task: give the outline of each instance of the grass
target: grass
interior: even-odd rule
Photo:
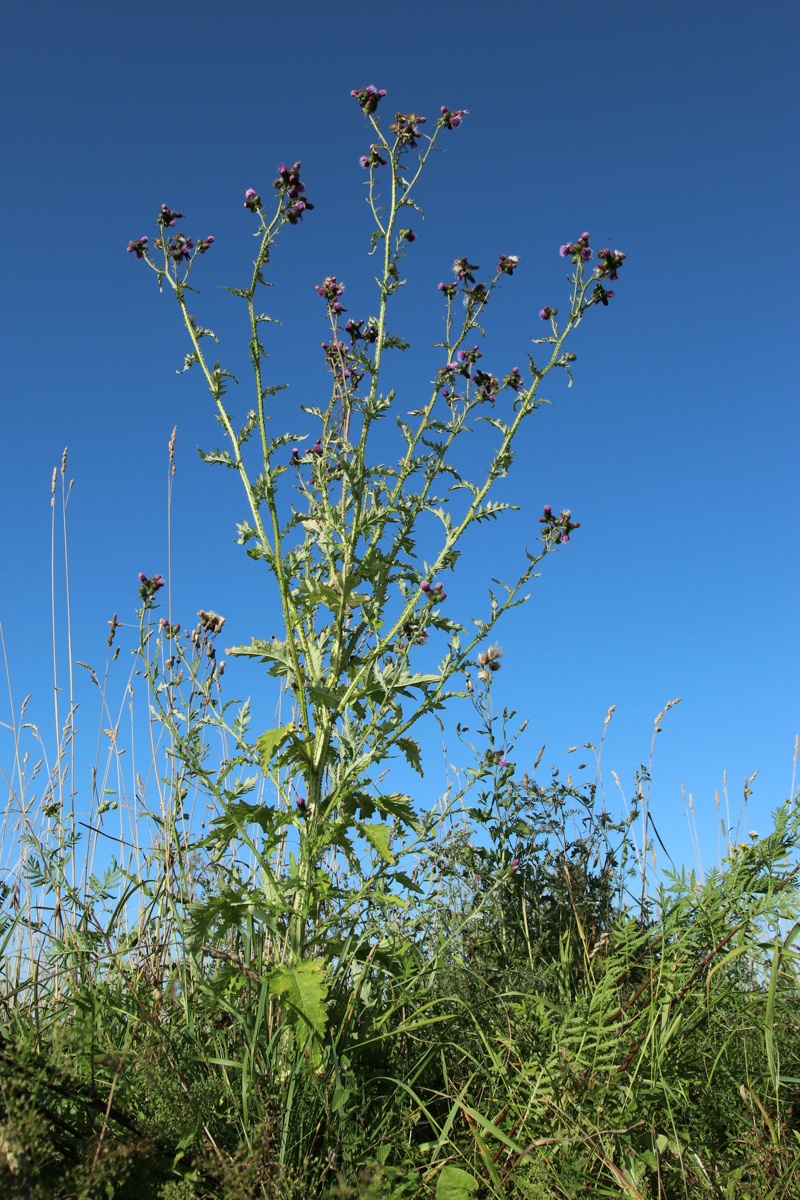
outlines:
[[[90,813],[77,813],[72,690],[57,752],[47,761],[44,737],[20,715],[11,723],[0,934],[0,1184],[6,1197],[234,1200],[238,1197],[508,1198],[627,1197],[762,1200],[796,1195],[800,1184],[800,1011],[797,962],[800,812],[796,801],[779,807],[771,835],[746,845],[730,845],[724,863],[702,880],[687,872],[647,881],[640,831],[648,828],[646,771],[625,819],[612,819],[596,786],[537,780],[497,766],[496,745],[511,746],[513,714],[494,715],[488,690],[476,704],[484,746],[467,788],[419,826],[417,842],[404,850],[405,888],[391,887],[379,856],[359,872],[332,852],[319,892],[309,961],[291,965],[285,936],[263,903],[264,887],[292,871],[290,822],[260,841],[258,824],[217,822],[215,839],[191,818],[192,803],[207,795],[229,814],[238,776],[228,766],[246,742],[242,711],[230,717],[210,650],[217,633],[200,622],[171,701],[173,728],[148,736],[148,762],[124,753],[122,726],[131,703],[128,685],[114,714],[108,700],[115,645],[103,678],[87,667],[102,713]],[[163,695],[168,638],[152,654],[154,631],[143,626],[137,662]],[[34,766],[24,744],[26,735],[41,751]]]

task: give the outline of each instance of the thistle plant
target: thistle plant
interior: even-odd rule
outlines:
[[[153,245],[143,236],[127,246],[175,296],[190,345],[184,366],[202,372],[224,435],[224,446],[201,456],[237,472],[248,509],[237,539],[273,575],[284,626],[280,638],[258,637],[225,653],[254,658],[278,679],[291,705],[291,721],[248,742],[244,724],[229,727],[237,750],[228,761],[259,766],[274,790],[268,802],[247,805],[242,798],[256,777],[233,789],[206,779],[219,807],[213,834],[220,849],[252,824],[260,826],[264,841],[250,840],[260,866],[261,908],[289,967],[311,961],[319,953],[330,881],[323,865],[339,853],[358,876],[367,851],[377,871],[402,882],[402,857],[422,826],[412,797],[380,787],[379,774],[398,755],[422,774],[418,724],[472,687],[489,688],[493,651],[480,649],[504,613],[521,603],[542,559],[579,528],[568,510],[543,509],[539,546],[525,551],[512,582],[493,581],[484,615],[467,627],[455,616],[447,588],[468,530],[517,506],[496,498],[497,485],[509,473],[522,427],[542,403],[541,386],[551,371],[570,373],[576,356],[565,345],[589,309],[608,305],[624,253],[604,249],[593,255],[588,232],[560,248],[571,267],[563,318],[548,304],[538,313],[548,331],[534,338],[524,366],[483,362],[483,323],[498,288],[510,284],[519,267],[518,255],[502,253],[488,274],[464,257],[455,259],[451,278],[439,284],[443,308],[440,363],[426,393],[411,400],[385,388],[387,354],[409,344],[391,323],[393,301],[404,285],[422,176],[441,141],[463,126],[467,111],[444,108],[434,123],[413,112],[398,112],[386,129],[378,113],[386,93],[370,86],[352,92],[365,120],[369,146],[361,158],[372,225],[370,246],[379,265],[373,313],[348,312],[345,283],[325,275],[316,288],[328,327],[321,355],[329,387],[326,404],[302,406],[304,429],[289,423],[275,435],[277,384],[267,377],[266,331],[272,318],[260,309],[273,243],[312,212],[300,163],[280,164],[269,199],[248,187],[242,203],[259,239],[249,283],[228,291],[244,304],[253,382],[253,405],[243,414],[227,393],[232,374],[208,349],[218,338],[195,317],[197,258],[210,250],[215,238],[187,236],[176,227],[184,215],[162,204]],[[490,451],[482,474],[468,478],[455,454],[481,421]],[[153,679],[176,745],[186,747],[165,675]],[[379,424],[396,426],[397,456],[383,462],[374,449]],[[295,851],[282,875],[274,851],[289,835]],[[172,638],[170,670],[180,667],[179,641]],[[439,665],[420,669],[436,647]]]

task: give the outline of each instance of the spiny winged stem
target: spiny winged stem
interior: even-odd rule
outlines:
[[[411,197],[441,130],[459,126],[464,113],[443,111],[431,137],[422,134],[423,117],[398,112],[389,141],[374,113],[382,94],[371,88],[355,94],[377,139],[361,163],[369,168],[368,203],[374,219],[373,250],[383,242],[376,317],[342,323],[344,285],[329,275],[316,289],[326,303],[332,342],[322,345],[333,381],[326,409],[301,407],[321,424],[313,447],[275,465],[274,456],[300,435],[269,435],[265,400],[281,388],[264,386],[260,326],[271,318],[256,312],[255,300],[274,239],[287,222],[295,225],[308,205],[299,176],[300,164],[279,167],[277,208],[267,221],[260,196],[248,188],[244,205],[259,216],[259,248],[248,288],[228,290],[246,300],[257,405],[238,434],[224,400],[227,372],[207,361],[200,341],[211,332],[201,328],[187,309],[187,239],[164,242],[164,266],[149,265],[173,287],[193,347],[186,364],[200,364],[231,449],[208,457],[238,470],[254,525],[241,535],[274,572],[281,600],[286,639],[278,643],[259,640],[230,652],[254,656],[287,681],[298,710],[264,765],[288,809],[302,786],[297,822],[300,852],[287,929],[288,956],[296,962],[315,936],[316,876],[327,853],[341,849],[351,863],[361,861],[357,847],[371,838],[366,818],[376,809],[391,822],[392,836],[416,822],[409,797],[377,795],[376,768],[399,751],[419,770],[419,748],[407,736],[415,722],[463,692],[447,687],[455,675],[469,671],[474,650],[504,612],[523,601],[520,592],[543,557],[577,527],[566,510],[557,518],[545,507],[543,546],[499,601],[491,595],[491,611],[462,646],[463,627],[445,615],[443,584],[432,579],[455,566],[466,530],[515,506],[489,500],[492,488],[509,470],[522,421],[538,408],[540,382],[557,366],[569,373],[573,358],[563,346],[589,307],[613,297],[598,280],[615,276],[624,255],[605,250],[587,279],[588,233],[560,250],[575,266],[568,319],[559,331],[554,308],[541,309],[551,333],[533,342],[549,347],[547,362],[538,366],[530,355],[530,383],[525,384],[516,366],[500,380],[477,366],[481,350],[467,345],[498,285],[517,268],[518,258],[501,254],[496,272],[484,283],[475,281],[476,266],[457,258],[453,283],[439,285],[446,298],[444,365],[438,369],[423,407],[411,412],[412,426],[395,414],[404,445],[396,466],[369,464],[369,436],[375,422],[396,411],[393,392],[380,393],[385,350],[408,347],[387,328],[389,299],[404,285],[399,266],[415,234],[401,225],[402,209],[418,210]],[[464,478],[449,455],[474,418],[499,431],[499,444],[478,483]],[[436,672],[420,673],[410,666],[415,647],[426,641],[430,629],[449,634],[448,649]],[[412,547],[422,518],[434,514],[444,526],[439,545],[421,568]],[[279,504],[278,477],[293,468],[305,511]],[[256,427],[260,438],[261,474],[250,476],[242,447]],[[509,420],[492,415],[500,392],[513,393]],[[384,206],[377,187],[381,167],[388,167],[388,194]],[[452,493],[467,490],[468,501],[451,516]],[[436,483],[448,479],[447,498],[434,496]],[[147,259],[144,238],[128,247]],[[162,206],[161,225],[178,215]],[[464,317],[456,319],[455,299],[464,301]],[[395,860],[383,849],[381,871]]]

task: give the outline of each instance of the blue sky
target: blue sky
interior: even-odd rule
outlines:
[[[280,400],[287,413],[323,394],[323,313],[313,286],[330,273],[346,281],[352,309],[369,306],[368,217],[358,159],[369,141],[350,89],[372,83],[389,91],[384,106],[436,116],[441,104],[470,110],[422,185],[424,216],[408,264],[409,285],[394,319],[413,344],[400,373],[410,409],[435,369],[441,302],[435,286],[460,254],[490,269],[500,252],[520,254],[521,266],[488,321],[488,345],[499,364],[523,363],[529,337],[542,333],[537,310],[566,296],[559,245],[590,229],[594,244],[618,246],[629,254],[610,308],[590,313],[571,347],[578,356],[574,386],[545,389],[553,404],[529,427],[507,490],[523,511],[474,539],[472,564],[450,591],[453,616],[479,615],[489,578],[511,573],[545,503],[571,508],[582,527],[564,552],[547,560],[529,605],[511,615],[497,635],[507,654],[495,697],[530,720],[519,766],[547,744],[545,760],[569,765],[566,748],[599,738],[607,708],[617,704],[603,759],[630,790],[632,771],[648,757],[653,718],[669,699],[682,696],[658,740],[652,796],[660,830],[678,859],[693,863],[680,784],[694,795],[706,865],[716,857],[715,794],[727,769],[734,814],[744,776],[759,770],[745,828],[766,830],[769,811],[789,794],[798,709],[798,298],[793,275],[798,193],[796,56],[800,19],[795,3],[539,3],[370,6],[224,6],[208,3],[45,3],[5,10],[3,93],[3,384],[0,408],[0,609],[17,698],[34,693],[28,715],[50,712],[50,478],[69,445],[73,655],[96,664],[103,659],[109,616],[134,620],[137,572],[166,569],[166,453],[171,429],[178,425],[172,584],[174,618],[188,624],[201,606],[227,615],[226,645],[274,632],[270,583],[231,541],[243,508],[232,477],[201,464],[194,447],[216,443],[216,427],[198,375],[175,375],[186,350],[173,306],[124,246],[146,232],[163,201],[187,214],[186,231],[217,238],[204,262],[196,315],[223,335],[228,362],[240,355],[234,303],[217,287],[245,280],[253,249],[243,189],[269,190],[278,161],[301,159],[315,211],[284,236],[272,262],[273,380],[295,384]],[[231,674],[233,692],[273,703],[257,667]],[[434,761],[423,786],[435,795],[440,783]],[[0,729],[0,763],[11,752]]]

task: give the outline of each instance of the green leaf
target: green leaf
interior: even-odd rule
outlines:
[[[421,764],[421,754],[419,744],[411,738],[403,736],[398,738],[395,744],[403,753],[409,765],[422,777],[424,774]]]
[[[256,739],[256,747],[261,760],[262,771],[266,774],[273,758],[278,750],[287,738],[293,731],[293,724],[290,723],[280,728],[267,731]]]
[[[435,1195],[435,1200],[470,1200],[478,1191],[479,1183],[472,1174],[460,1168],[448,1164],[443,1167],[438,1178]]]
[[[366,839],[373,847],[384,861],[393,865],[397,862],[389,846],[389,840],[392,832],[389,826],[377,823],[363,822],[358,825],[359,830]]]
[[[325,966],[323,960],[310,960],[291,967],[278,966],[269,973],[268,980],[270,992],[281,1000],[288,1025],[291,1029],[298,1045],[308,1053],[313,1066],[319,1066],[322,1060],[321,1042],[327,1025]]]

